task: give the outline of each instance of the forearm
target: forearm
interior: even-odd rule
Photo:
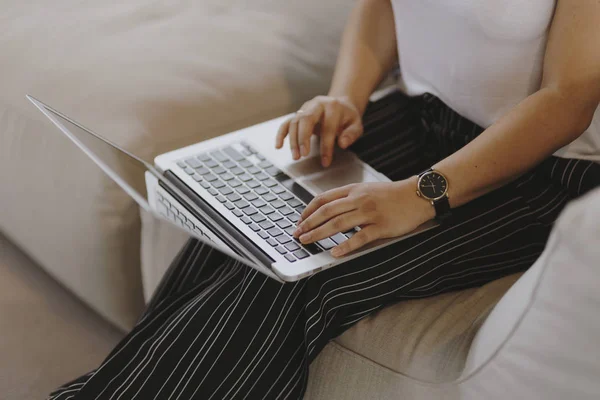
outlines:
[[[390,0],[359,0],[351,13],[345,29],[329,95],[334,96],[345,96],[364,113],[370,95],[377,86],[389,72],[397,61],[397,52],[393,14]]]
[[[597,104],[582,104],[576,95],[571,96],[552,88],[545,88],[528,97],[462,149],[436,164],[434,168],[446,175],[449,181],[449,200],[452,207],[460,206],[515,179],[545,159],[558,149],[576,139],[589,125]]]

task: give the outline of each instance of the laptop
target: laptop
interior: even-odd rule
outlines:
[[[317,143],[311,144],[312,154],[298,161],[293,160],[289,150],[276,150],[274,146],[276,134],[280,125],[289,115],[159,155],[150,163],[123,149],[58,111],[31,96],[26,97],[112,179],[147,212],[163,224],[167,223],[268,276],[281,282],[296,281],[437,226],[434,220],[426,223],[407,235],[391,239],[379,240],[341,258],[334,258],[329,250],[354,235],[360,228],[342,232],[310,245],[304,245],[291,236],[301,213],[314,196],[330,189],[353,183],[370,182],[385,182],[390,180],[362,161],[353,152],[337,150],[330,168],[321,167]]]

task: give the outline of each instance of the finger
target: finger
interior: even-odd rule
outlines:
[[[341,148],[346,149],[356,141],[363,133],[363,129],[362,122],[358,120],[347,127],[343,130],[338,139],[338,144]]]
[[[291,120],[291,118],[289,118],[281,124],[281,125],[276,136],[276,141],[275,146],[277,149],[281,149],[283,145],[285,137],[287,136]]]
[[[332,256],[337,257],[341,257],[353,251],[358,249],[375,240],[379,238],[379,234],[377,233],[377,229],[375,225],[368,225],[355,234],[349,239],[343,242],[331,250]]]
[[[348,185],[330,190],[321,194],[317,196],[307,205],[305,209],[302,213],[298,222],[299,225],[303,220],[309,217],[312,213],[322,206],[330,202],[343,197],[346,197],[349,192],[352,185]]]
[[[302,222],[294,233],[295,238],[303,234],[309,232],[330,220],[340,215],[357,209],[355,202],[347,197],[342,197],[326,204],[319,208]]]
[[[335,103],[330,103],[325,106],[325,110],[323,118],[323,129],[321,137],[320,148],[323,167],[328,167],[331,163],[333,156],[334,147],[341,119],[341,112]]]
[[[323,114],[323,104],[319,103],[307,107],[305,112],[301,116],[298,126],[298,135],[299,151],[302,156],[308,156],[310,149],[310,141],[311,137],[315,132],[315,126],[320,120]]]
[[[302,243],[306,244],[327,238],[336,234],[353,228],[358,225],[368,223],[368,220],[366,215],[357,210],[355,210],[338,215],[312,230],[302,234],[299,238]]]
[[[290,123],[289,134],[289,143],[292,156],[294,160],[298,160],[300,157],[299,158],[298,143],[298,134],[297,136],[298,130],[298,119],[294,117]]]

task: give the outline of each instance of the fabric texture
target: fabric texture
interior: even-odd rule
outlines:
[[[411,96],[432,93],[465,117],[486,129],[520,102],[540,88],[545,51],[549,29],[552,21],[556,0],[489,0],[485,2],[429,0],[422,1],[406,0],[392,0],[401,73],[400,82],[402,89]],[[591,125],[583,135],[554,154],[565,158],[580,158],[600,162],[600,107],[598,107]]]
[[[131,329],[144,307],[140,274],[140,223],[134,202],[24,98],[31,94],[148,161],[156,155],[291,112],[308,99],[327,90],[337,55],[342,28],[353,3],[343,0],[290,0],[283,2],[264,1],[212,0],[166,2],[128,1],[61,0],[51,5],[41,0],[0,0],[0,53],[2,58],[0,80],[0,229],[66,287],[112,323],[124,329]]]
[[[572,196],[567,187],[554,183],[544,169],[535,169],[517,180],[454,211],[452,222],[294,283],[281,284],[192,239],[180,252],[136,327],[114,350],[99,368],[59,389],[51,395],[51,399],[110,398],[114,396],[133,398],[302,398],[308,377],[308,366],[328,342],[368,315],[398,301],[433,296],[445,292],[473,287],[528,268],[541,253],[554,220],[564,205]],[[366,134],[352,147],[362,159],[393,179],[402,179],[422,170],[431,162],[423,151],[420,140],[424,125],[445,124],[447,133],[459,126],[465,131],[465,142],[482,129],[458,115],[432,95],[411,99],[400,93],[395,93],[370,106],[364,119]],[[552,157],[553,171],[568,167],[576,179],[568,180],[571,186],[586,188],[600,183],[600,166],[591,162],[580,172],[566,160]]]

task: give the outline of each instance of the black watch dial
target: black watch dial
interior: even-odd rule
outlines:
[[[432,171],[425,174],[420,178],[419,183],[419,189],[422,195],[427,198],[431,200],[437,199],[442,197],[446,193],[447,189],[447,182],[444,176],[436,172]]]

